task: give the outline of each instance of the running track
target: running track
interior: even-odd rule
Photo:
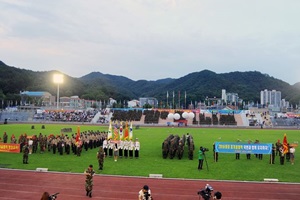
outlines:
[[[214,191],[221,191],[223,195],[223,200],[233,200],[237,199],[246,200],[255,200],[259,199],[264,200],[275,200],[279,199],[300,200],[300,184],[286,183],[247,182],[241,182],[202,180],[172,179],[167,179],[132,177],[125,177],[101,175],[97,174],[94,178],[94,186],[92,199],[114,200],[119,199],[138,200],[138,192],[144,184],[149,185],[155,200],[196,200],[200,198],[196,193],[208,183],[214,188]],[[18,200],[22,199],[35,200],[40,200],[42,193],[47,190],[50,194],[59,193],[57,200],[82,200],[91,198],[85,196],[85,191],[84,187],[85,177],[83,174],[77,174],[50,172],[24,171],[4,169],[0,169],[0,200]]]

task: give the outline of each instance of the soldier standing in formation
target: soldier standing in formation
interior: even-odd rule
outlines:
[[[279,150],[282,145],[280,142],[280,140],[278,140],[275,145],[276,147],[276,156],[279,154],[280,157],[280,150]]]
[[[104,159],[105,157],[105,153],[102,146],[101,147],[100,145],[99,150],[97,153],[97,157],[99,165],[99,170],[103,170]]]
[[[279,153],[280,157],[280,164],[283,165],[284,165],[284,163],[285,155],[283,145],[281,145],[281,147],[279,149],[280,155]]]
[[[52,146],[53,155],[54,154],[56,154],[57,144],[57,139],[54,137],[51,142]]]
[[[270,164],[275,164],[275,156],[276,148],[274,144],[272,144],[272,153],[270,155]]]

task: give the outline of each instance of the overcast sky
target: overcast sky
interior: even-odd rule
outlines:
[[[201,71],[206,69],[219,73],[226,73],[236,71],[258,71],[292,84],[300,81],[300,0],[294,0],[191,0],[43,0],[0,0],[0,60],[10,66],[37,71],[57,70],[74,77],[80,77],[92,72],[100,72],[105,74],[122,75],[134,80],[155,80],[163,78],[179,78],[193,72]]]

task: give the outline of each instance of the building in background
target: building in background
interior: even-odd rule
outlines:
[[[265,90],[260,92],[261,105],[269,107],[281,108],[281,101],[282,103],[281,96],[281,92],[279,91],[274,90],[270,91],[266,89]]]
[[[49,92],[43,91],[22,91],[20,92],[21,100],[20,105],[22,106],[26,105],[33,104],[40,106],[50,106],[55,105],[55,96],[52,96]]]
[[[221,98],[222,102],[227,103],[225,104],[230,104],[237,103],[242,99],[239,99],[238,93],[227,93],[225,89],[222,89],[222,94]]]
[[[156,98],[152,97],[141,97],[140,99],[139,97],[140,107],[142,107],[147,104],[151,105],[153,108],[158,108],[158,100]]]

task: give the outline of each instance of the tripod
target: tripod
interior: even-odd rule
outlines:
[[[207,169],[209,172],[208,164],[206,158],[205,152],[203,152],[204,159],[206,164]]]

